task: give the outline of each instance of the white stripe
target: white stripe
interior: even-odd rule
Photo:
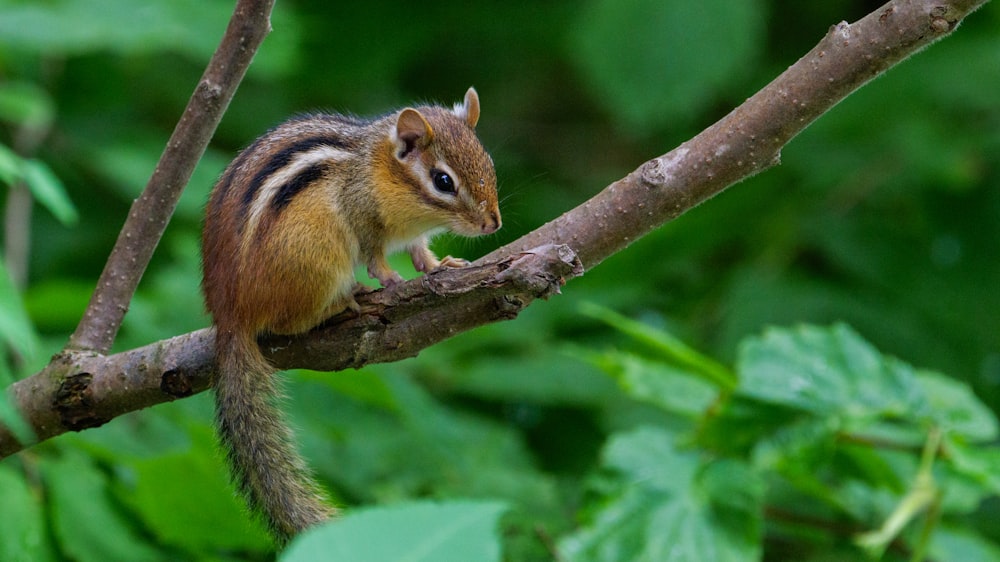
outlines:
[[[270,203],[282,186],[306,169],[326,161],[341,162],[351,158],[355,155],[350,152],[326,145],[321,145],[296,155],[291,162],[268,177],[261,186],[249,209],[246,228],[244,232],[244,241],[252,239],[261,217]]]

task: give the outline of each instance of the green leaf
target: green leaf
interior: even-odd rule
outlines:
[[[972,446],[951,440],[946,442],[952,466],[957,472],[970,478],[984,488],[989,490],[996,495],[1000,495],[1000,448],[994,446],[990,447],[982,446]]]
[[[937,529],[932,538],[928,553],[933,560],[961,561],[995,561],[1000,560],[1000,546],[967,528],[946,525]]]
[[[24,159],[0,143],[0,180],[9,185],[15,185],[23,181],[31,192],[34,199],[45,207],[65,225],[73,224],[78,220],[78,216],[65,188],[58,178],[44,162],[34,159]]]
[[[316,560],[335,560],[339,562],[497,562],[501,559],[499,538],[497,534],[498,519],[505,509],[504,505],[496,502],[453,501],[444,503],[421,502],[404,505],[357,510],[338,520],[311,530],[296,538],[278,559],[284,562],[312,562]]]
[[[593,0],[584,4],[571,37],[571,57],[597,99],[623,123],[623,129],[646,134],[660,126],[686,124],[696,115],[745,78],[763,43],[765,10],[759,1],[706,0],[701,2],[686,2],[682,0],[644,0],[629,2],[610,0]]]
[[[675,446],[675,437],[671,433],[652,427],[644,427],[611,438],[603,454],[603,465],[620,473],[627,481],[640,484],[644,487],[668,493],[682,493],[690,486],[700,465],[700,459],[695,451],[678,451]]]
[[[227,471],[217,454],[211,435],[205,435],[200,439],[196,439],[194,447],[184,453],[167,455],[138,461],[129,466],[135,475],[135,486],[124,493],[124,499],[128,502],[162,542],[196,552],[208,550],[267,551],[271,549],[271,542],[264,528],[253,523],[240,499],[235,495],[226,476]]]
[[[738,363],[740,384],[739,393],[765,402],[787,406],[822,416],[842,416],[848,418],[864,418],[882,416],[918,418],[928,413],[928,404],[913,368],[899,360],[883,356],[846,325],[839,324],[829,328],[807,326],[791,329],[769,329],[763,336],[750,338],[741,345]]]
[[[71,558],[83,562],[105,562],[109,560],[166,560],[167,556],[147,544],[133,527],[130,518],[110,498],[108,480],[89,458],[75,451],[69,450],[59,459],[46,461],[42,467],[51,507],[53,529],[61,551]],[[183,480],[178,474],[173,474],[170,479]]]
[[[600,368],[614,378],[625,393],[637,400],[652,404],[667,412],[677,413],[691,417],[700,417],[718,395],[717,388],[702,379],[691,376],[690,372],[628,353],[612,351],[597,353],[587,349],[571,349],[573,355],[587,360]]]
[[[24,174],[22,159],[8,147],[0,142],[0,180],[9,185],[13,185],[22,179]]]
[[[642,562],[686,561],[690,560],[739,561],[758,560],[761,554],[763,485],[756,473],[743,463],[735,460],[705,461],[697,452],[678,450],[672,433],[654,428],[641,428],[627,433],[613,436],[605,452],[604,466],[614,469],[621,479],[615,492],[601,504],[587,525],[559,542],[559,551],[566,560],[577,562],[617,562],[623,560]]]
[[[998,434],[998,423],[995,414],[976,397],[969,385],[935,372],[921,371],[917,374],[919,384],[923,389],[930,404],[930,416],[942,430],[960,435],[972,441],[983,442],[996,439]]]
[[[28,485],[22,475],[4,465],[0,465],[0,512],[3,518],[3,540],[0,540],[0,560],[11,561],[39,561],[56,560],[47,530],[47,523],[41,498]]]
[[[72,225],[78,221],[78,214],[63,184],[47,165],[39,160],[32,159],[24,161],[24,180],[30,189],[35,200],[42,204],[64,225]]]

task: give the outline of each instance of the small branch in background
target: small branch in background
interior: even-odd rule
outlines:
[[[21,181],[16,185],[11,186],[8,194],[4,216],[4,258],[14,286],[23,291],[28,282],[33,204],[33,197],[25,182]],[[18,127],[13,140],[13,149],[20,157],[29,157],[35,153],[49,133],[52,119],[45,119],[43,123],[23,123]]]
[[[30,192],[23,182],[18,185],[11,186],[8,192],[4,215],[4,258],[8,272],[15,287],[21,290],[26,286],[28,277],[28,264],[30,253],[30,234],[33,200]]]
[[[239,0],[220,45],[211,59],[165,149],[143,193],[133,204],[80,323],[70,338],[67,349],[106,353],[112,345],[136,288],[168,223],[183,189],[206,148],[260,44],[271,29],[269,22],[274,0]]]

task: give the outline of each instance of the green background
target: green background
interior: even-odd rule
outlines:
[[[301,448],[340,504],[360,505],[429,497],[502,499],[515,508],[505,521],[505,556],[513,560],[548,559],[550,542],[572,528],[609,435],[652,422],[670,427],[672,421],[636,402],[578,350],[629,346],[629,339],[579,308],[595,302],[675,335],[726,365],[737,359],[739,342],[768,326],[844,322],[885,353],[966,382],[994,413],[1000,409],[1000,8],[994,2],[971,16],[960,29],[845,100],[785,147],[780,166],[746,181],[642,239],[514,320],[466,333],[398,364],[335,374],[300,372],[288,376],[286,409],[295,420]],[[473,241],[445,235],[433,244],[438,253],[474,258],[567,211],[652,157],[666,152],[717,120],[803,55],[834,23],[856,20],[879,5],[870,2],[588,0],[583,2],[277,2],[272,28],[185,193],[132,305],[114,349],[120,351],[209,325],[201,304],[198,239],[202,208],[214,180],[239,149],[290,115],[323,109],[370,116],[418,101],[455,102],[474,84],[482,101],[479,135],[496,162],[504,224],[502,232]],[[32,154],[61,181],[79,217],[58,219],[60,197],[40,198],[31,219],[29,274],[20,296],[38,343],[25,358],[4,352],[16,377],[36,371],[62,346],[79,319],[132,200],[139,194],[228,20],[232,4],[213,0],[108,0],[23,2],[0,0],[0,143],[16,148],[25,129],[43,132]],[[19,532],[33,558],[110,559],[268,557],[268,546],[231,496],[212,437],[210,396],[202,395],[115,420],[104,427],[56,439],[0,464],[0,482],[29,475],[18,490],[37,501],[17,504],[45,524],[17,532],[1,510],[0,535]],[[3,314],[16,315],[17,299],[8,293]],[[779,540],[764,551],[784,560]],[[393,262],[408,277],[416,274],[402,259]]]

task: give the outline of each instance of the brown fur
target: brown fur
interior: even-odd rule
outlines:
[[[426,235],[441,228],[472,236],[495,232],[500,226],[493,162],[478,140],[473,129],[479,117],[479,101],[471,88],[463,105],[453,110],[432,106],[404,110],[370,121],[334,115],[316,115],[291,120],[267,133],[240,154],[222,175],[209,200],[203,234],[203,291],[216,328],[216,408],[219,432],[236,482],[252,508],[262,512],[276,537],[283,542],[303,529],[326,519],[336,511],[327,507],[292,444],[292,435],[274,404],[277,394],[273,370],[255,343],[261,333],[302,333],[343,308],[357,308],[352,294],[354,265],[366,265],[370,274],[386,285],[401,280],[386,262],[386,252],[408,248],[418,271],[464,263],[449,256],[440,262],[427,247]],[[458,188],[453,197],[433,188],[431,169],[447,170]]]

